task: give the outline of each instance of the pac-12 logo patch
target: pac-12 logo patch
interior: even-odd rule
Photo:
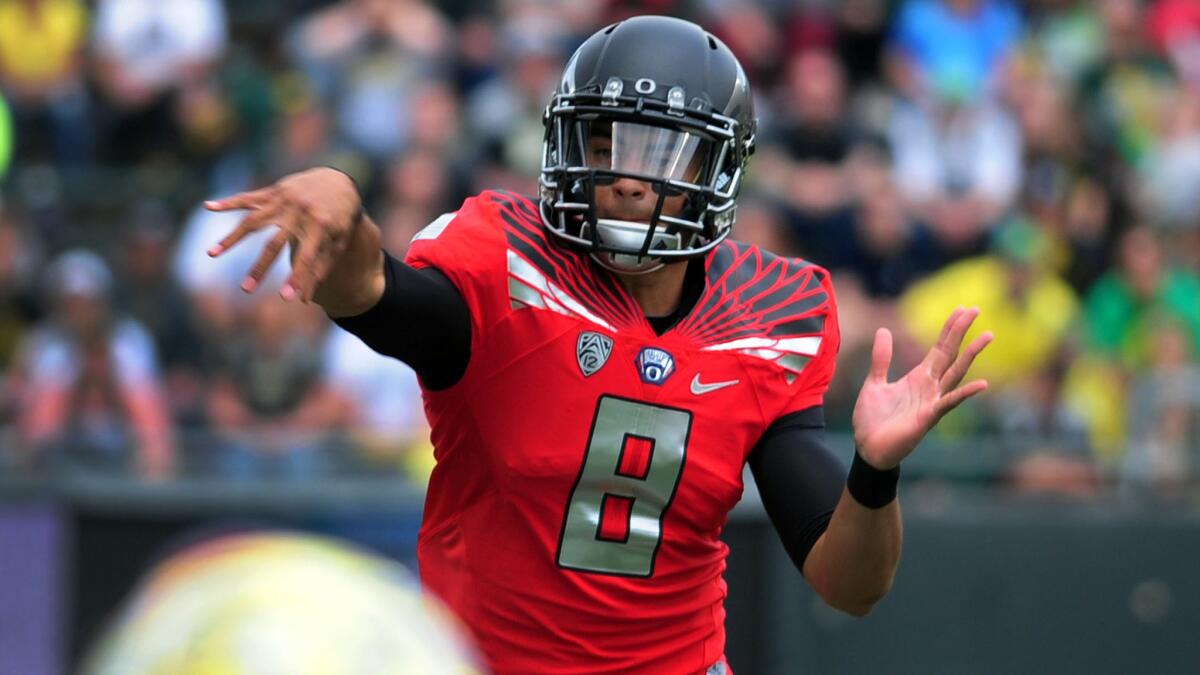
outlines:
[[[636,361],[642,380],[647,383],[660,386],[673,374],[675,367],[673,357],[667,352],[661,349],[653,347],[645,347],[640,352]]]
[[[610,337],[592,331],[585,331],[579,334],[577,342],[577,360],[582,373],[586,377],[590,376],[599,370],[607,362],[612,350],[613,342]]]

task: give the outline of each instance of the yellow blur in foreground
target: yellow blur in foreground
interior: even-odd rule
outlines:
[[[265,673],[288,675],[357,675],[462,674],[482,673],[452,616],[432,598],[422,593],[415,578],[400,565],[329,539],[290,533],[256,533],[222,537],[190,548],[174,556],[151,572],[85,665],[83,675],[247,675]]]

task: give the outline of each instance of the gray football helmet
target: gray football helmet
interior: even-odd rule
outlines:
[[[570,58],[558,88],[544,114],[545,137],[539,186],[542,215],[548,231],[560,241],[588,252],[604,267],[622,273],[644,273],[661,267],[665,262],[704,255],[729,234],[735,218],[735,202],[750,155],[754,152],[756,124],[749,84],[742,67],[727,46],[696,24],[672,17],[640,16],[612,24],[589,37]],[[645,182],[658,198],[649,223],[598,217],[594,189],[625,177]],[[684,212],[676,216],[662,213],[666,197],[686,195]]]

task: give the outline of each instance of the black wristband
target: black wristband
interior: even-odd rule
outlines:
[[[873,467],[863,459],[856,449],[847,480],[847,488],[852,497],[860,504],[869,509],[879,509],[891,503],[896,498],[900,469],[898,465],[888,470],[880,470]]]

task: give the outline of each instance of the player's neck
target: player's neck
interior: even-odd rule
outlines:
[[[615,274],[619,282],[638,303],[647,317],[660,317],[669,315],[678,308],[683,296],[684,282],[688,264],[670,264],[652,272],[638,275]]]

